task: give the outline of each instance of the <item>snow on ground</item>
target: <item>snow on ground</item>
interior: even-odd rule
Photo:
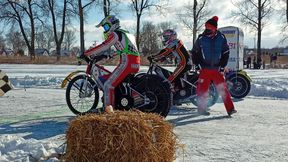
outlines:
[[[174,161],[201,161],[268,161],[288,161],[288,137],[287,133],[288,127],[287,112],[288,106],[288,70],[275,70],[246,70],[253,80],[250,94],[242,100],[234,100],[235,106],[238,111],[232,118],[227,118],[223,104],[220,99],[210,110],[211,116],[199,116],[194,105],[184,105],[172,108],[167,118],[175,127],[174,131],[178,137],[180,142],[185,145],[184,150],[179,149],[177,152],[177,159]],[[65,139],[65,131],[69,121],[75,117],[69,110],[66,105],[65,98],[65,90],[59,88],[59,86],[66,75],[75,70],[85,69],[85,66],[47,65],[10,65],[1,64],[0,69],[6,72],[10,78],[15,88],[0,98],[0,161],[6,162],[15,161],[59,161],[55,158],[47,158],[48,156],[63,152]]]

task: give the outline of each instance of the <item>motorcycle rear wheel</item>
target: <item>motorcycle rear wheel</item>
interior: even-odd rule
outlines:
[[[143,75],[134,85],[135,90],[142,94],[142,95],[147,97],[149,101],[148,104],[144,104],[143,106],[137,108],[141,111],[152,113],[156,113],[164,117],[166,117],[168,114],[170,110],[171,104],[171,94],[172,96],[171,90],[167,88],[168,86],[163,83],[163,80],[159,77],[155,75],[151,75],[147,74],[148,75]]]

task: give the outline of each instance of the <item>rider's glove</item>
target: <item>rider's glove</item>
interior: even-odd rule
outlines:
[[[96,62],[101,61],[103,59],[107,59],[109,57],[106,55],[97,55],[93,57],[93,60],[96,60]]]
[[[85,56],[84,53],[81,53],[79,57],[79,59],[80,59],[84,60]]]
[[[149,62],[152,62],[154,59],[154,57],[152,56],[148,56],[147,58]]]
[[[79,57],[79,59],[86,61],[88,63],[90,60],[88,56],[86,56],[83,52]]]

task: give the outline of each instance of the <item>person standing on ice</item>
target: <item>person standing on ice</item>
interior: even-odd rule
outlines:
[[[231,96],[227,88],[227,85],[224,78],[224,69],[228,62],[229,57],[229,53],[230,53],[226,38],[221,32],[217,30],[218,22],[218,17],[214,16],[205,23],[205,29],[203,33],[199,35],[193,47],[192,52],[192,60],[196,67],[196,70],[199,70],[199,78],[196,92],[198,97],[198,113],[202,115],[208,115],[211,113],[207,112],[207,106],[209,90],[209,86],[211,82],[213,82],[218,92],[222,98],[228,115],[231,116],[232,114],[237,112],[234,107],[234,105],[232,101]]]
[[[90,57],[97,56],[103,56],[103,58],[109,58],[118,55],[120,56],[120,62],[113,72],[105,82],[104,85],[104,107],[110,106],[115,107],[114,89],[130,74],[134,74],[138,72],[140,68],[140,55],[136,46],[135,37],[124,30],[120,29],[120,21],[113,15],[109,15],[102,20],[96,27],[103,27],[104,31],[104,35],[105,41],[95,47],[88,50],[84,52],[85,56],[81,55],[80,58],[86,56]],[[114,54],[106,55],[105,51],[109,50],[111,46],[115,47],[118,53]]]

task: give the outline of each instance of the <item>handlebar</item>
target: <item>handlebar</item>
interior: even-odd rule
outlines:
[[[87,62],[85,63],[89,63],[91,60],[89,57],[83,54],[79,57],[83,60]]]
[[[80,58],[88,63],[93,62],[91,61],[96,62],[101,61],[103,59],[109,57],[105,55],[93,56],[92,58],[87,56],[83,54],[80,56]]]

